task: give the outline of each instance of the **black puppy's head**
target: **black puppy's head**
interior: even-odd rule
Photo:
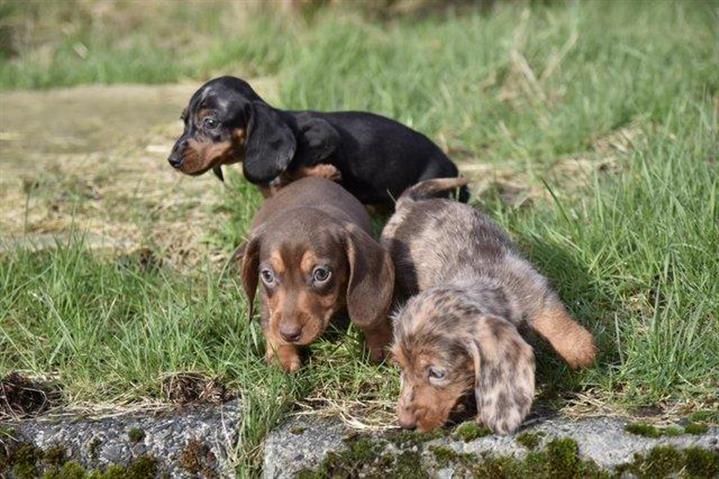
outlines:
[[[296,138],[281,113],[271,107],[258,96],[248,83],[238,78],[226,76],[211,80],[196,91],[181,116],[185,126],[182,136],[176,142],[168,159],[170,165],[188,175],[200,175],[211,169],[222,179],[220,165],[244,161],[243,172],[250,182],[265,184],[277,177],[290,163],[296,148]]]

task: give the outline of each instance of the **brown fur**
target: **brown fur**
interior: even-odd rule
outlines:
[[[479,212],[463,204],[441,199],[425,199],[445,188],[458,186],[460,179],[428,180],[411,188],[399,198],[396,212],[383,231],[382,242],[392,255],[396,269],[396,296],[399,303],[411,298],[398,312],[395,320],[393,353],[403,370],[403,386],[398,408],[401,425],[429,430],[442,424],[459,398],[474,386],[478,411],[477,420],[498,433],[508,433],[517,428],[530,409],[534,388],[534,356],[531,348],[520,335],[518,328],[526,322],[549,342],[572,367],[586,366],[594,361],[596,350],[591,334],[571,318],[545,278],[520,256],[506,233]],[[444,380],[429,377],[430,368],[446,373]],[[467,368],[473,370],[473,377],[468,385]]]
[[[594,362],[597,350],[592,335],[584,328],[571,318],[562,305],[557,305],[553,308],[544,309],[536,316],[531,324],[532,328],[549,342],[553,348],[574,369],[590,366]]]
[[[389,254],[369,235],[370,219],[364,207],[340,186],[326,179],[309,177],[294,182],[267,200],[255,217],[250,235],[242,254],[242,279],[251,308],[258,282],[262,283],[261,308],[262,327],[267,341],[267,360],[277,359],[285,370],[294,371],[300,367],[298,347],[308,345],[320,336],[337,313],[346,309],[350,318],[365,334],[372,359],[381,360],[392,335],[387,316],[391,302],[394,271]],[[313,280],[317,268],[327,268],[330,273],[326,281]],[[265,269],[274,278],[270,284],[260,277]]]
[[[218,142],[214,142],[207,138],[196,139],[194,138],[188,140],[186,148],[180,153],[183,159],[183,163],[180,169],[183,173],[195,176],[200,175],[218,165],[232,163],[238,161],[237,158],[241,158],[244,149],[245,133],[243,129],[236,129],[229,140]]]

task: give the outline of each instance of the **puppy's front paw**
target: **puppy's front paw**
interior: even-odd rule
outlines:
[[[382,325],[381,327],[376,329],[365,331],[365,339],[370,355],[370,359],[374,362],[380,362],[385,358],[387,347],[391,341],[392,335],[391,331],[388,325]]]
[[[318,164],[316,165],[302,168],[297,175],[297,177],[315,176],[338,182],[342,180],[341,172],[334,166],[330,164]]]
[[[299,370],[301,366],[301,362],[297,349],[291,346],[281,345],[282,346],[268,347],[268,348],[265,358],[266,362],[271,363],[278,363],[286,372],[293,373]]]

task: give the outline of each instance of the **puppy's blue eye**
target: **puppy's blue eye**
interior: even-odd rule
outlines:
[[[263,269],[260,273],[261,278],[264,283],[269,286],[273,285],[275,281],[274,273],[271,270],[267,269]]]
[[[203,119],[203,124],[207,129],[212,129],[216,128],[219,124],[219,123],[215,118],[211,117],[207,117]]]
[[[324,283],[329,280],[331,275],[331,271],[327,267],[319,266],[314,269],[313,274],[313,281],[316,283]]]
[[[442,379],[446,376],[444,371],[437,368],[431,367],[428,370],[428,374],[430,378],[435,379]]]

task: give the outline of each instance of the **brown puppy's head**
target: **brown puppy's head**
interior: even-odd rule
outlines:
[[[244,161],[243,169],[247,178],[254,183],[268,183],[279,175],[288,165],[294,154],[296,146],[295,136],[279,112],[265,103],[245,81],[233,77],[221,77],[209,81],[196,91],[182,115],[185,131],[176,142],[168,160],[173,167],[189,175],[199,175],[211,169],[222,179],[221,165]]]
[[[461,396],[474,389],[476,398],[478,420],[496,433],[506,434],[517,428],[529,411],[534,394],[534,356],[531,347],[525,342],[511,323],[497,316],[484,314],[459,288],[439,287],[429,289],[412,298],[396,317],[392,354],[402,370],[402,387],[397,409],[401,427],[427,431],[443,426]]]
[[[275,344],[308,345],[324,332],[332,316],[346,306],[351,320],[361,326],[369,326],[385,318],[390,305],[394,278],[391,259],[378,243],[358,227],[332,219],[329,215],[311,208],[289,210],[272,221],[263,225],[247,240],[242,265],[242,279],[251,309],[258,280],[263,288],[263,328]]]

